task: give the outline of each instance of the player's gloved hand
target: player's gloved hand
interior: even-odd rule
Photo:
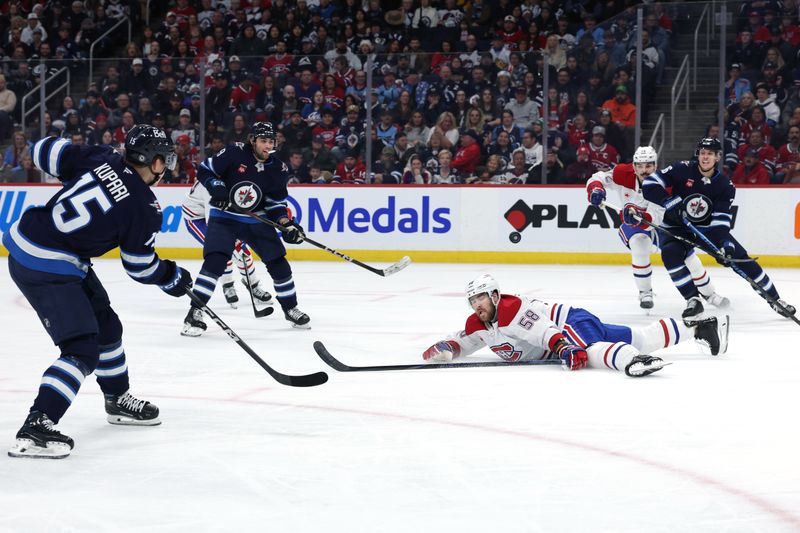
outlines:
[[[225,209],[230,203],[228,190],[226,184],[221,180],[215,179],[208,182],[208,188],[211,197],[209,201],[210,205],[219,209]]]
[[[281,222],[282,228],[281,230],[283,239],[286,243],[293,244],[299,244],[303,242],[306,236],[302,227],[293,220],[285,219]]]
[[[167,274],[164,279],[163,283],[159,284],[158,287],[168,294],[175,297],[180,297],[186,294],[187,290],[190,290],[193,284],[192,278],[189,272],[183,268],[178,266],[174,261],[168,260],[161,260],[167,267]]]
[[[664,219],[667,223],[673,226],[683,226],[683,214],[684,216],[683,199],[679,196],[673,196],[668,198],[663,204],[664,209],[665,207]]]
[[[720,255],[725,259],[728,260],[733,258],[736,248],[734,243],[729,240],[725,240],[719,248]],[[717,262],[724,265],[726,261],[717,259]]]
[[[571,344],[563,338],[556,343],[555,351],[561,360],[562,366],[563,368],[571,370],[578,370],[587,366],[588,360],[588,356],[586,350],[578,346]]]
[[[643,229],[647,228],[652,220],[652,216],[648,213],[646,209],[631,203],[627,203],[622,210],[622,218],[624,223],[636,227]]]
[[[606,200],[606,192],[603,186],[599,184],[595,184],[588,192],[588,197],[589,201],[592,205],[599,206]]]
[[[449,362],[460,354],[460,347],[455,341],[440,341],[433,345],[423,352],[423,359],[427,361],[445,362]]]

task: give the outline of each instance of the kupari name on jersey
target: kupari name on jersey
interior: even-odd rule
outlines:
[[[126,186],[112,167],[106,162],[92,170],[95,175],[103,184],[116,203],[119,202],[130,195]]]

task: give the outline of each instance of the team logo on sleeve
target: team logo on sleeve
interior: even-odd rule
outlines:
[[[236,186],[231,193],[232,198],[231,199],[233,204],[242,210],[248,211],[258,205],[262,197],[262,193],[259,187],[255,184],[251,182],[246,181],[238,184]]]
[[[700,223],[706,221],[710,216],[712,209],[711,201],[704,195],[697,193],[687,197],[684,202],[684,207],[688,218],[694,223]]]

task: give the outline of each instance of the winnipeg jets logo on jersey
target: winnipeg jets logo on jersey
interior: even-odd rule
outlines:
[[[261,191],[257,185],[251,182],[240,182],[232,192],[232,202],[238,207],[243,210],[249,210],[259,203],[262,196]]]
[[[685,210],[688,217],[692,222],[701,222],[705,220],[709,217],[711,210],[711,205],[709,199],[705,196],[701,194],[693,194],[686,198],[685,203]]]
[[[255,166],[255,167],[258,172],[262,172],[264,169],[265,168],[263,162],[258,162]]]
[[[505,360],[510,362],[514,362],[519,360],[522,354],[522,352],[518,350],[514,350],[514,346],[507,342],[499,345],[491,346],[490,349],[500,357]]]

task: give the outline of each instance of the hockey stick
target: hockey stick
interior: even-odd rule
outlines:
[[[262,359],[212,310],[197,296],[193,292],[191,287],[186,286],[185,290],[194,305],[202,310],[232,339],[271,376],[278,382],[284,385],[296,387],[309,387],[321,385],[328,381],[328,375],[324,372],[318,372],[306,375],[294,376],[284,374],[277,371],[272,368]]]
[[[736,264],[732,262],[725,264],[741,277],[746,280],[757,293],[770,304],[773,309],[777,312],[776,307],[786,314],[778,313],[791,319],[800,326],[800,319],[790,313],[787,308],[776,299],[771,296]],[[703,242],[708,247],[718,255],[721,255],[719,249],[698,229],[684,216],[683,221],[687,228]]]
[[[379,269],[366,264],[356,259],[350,257],[334,249],[328,247],[306,236],[303,241],[326,251],[348,262],[352,263],[381,276],[386,277],[400,271],[408,266],[411,262],[410,257],[406,256],[397,262],[384,269]],[[248,211],[240,211],[239,212],[279,230],[284,229],[281,225]]]
[[[757,260],[759,258],[729,259],[722,255],[706,248],[695,240],[684,237],[662,226],[647,220],[635,213],[634,216],[637,220],[644,222],[648,225],[684,243],[694,247],[697,247],[720,262],[749,262]],[[603,205],[619,213],[622,212],[620,208],[608,202],[603,202]]]
[[[455,368],[505,367],[522,366],[560,365],[561,361],[557,359],[536,360],[513,362],[496,361],[482,362],[448,363],[433,363],[384,365],[362,366],[349,366],[336,359],[327,349],[322,342],[316,340],[313,344],[314,349],[320,358],[331,367],[340,372],[377,371],[412,370]]]
[[[242,257],[242,262],[244,265],[245,278],[247,282],[247,287],[250,298],[252,305],[253,310],[255,318],[260,318],[265,317],[271,315],[274,311],[274,306],[268,306],[262,310],[258,310],[256,306],[254,297],[252,292],[252,288],[247,261]],[[242,256],[246,256],[245,252],[241,252]]]

